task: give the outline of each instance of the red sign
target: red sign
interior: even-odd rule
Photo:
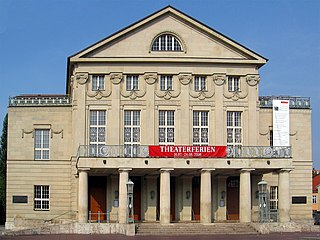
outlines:
[[[152,157],[159,157],[180,158],[221,158],[226,157],[226,146],[149,146],[149,156]]]

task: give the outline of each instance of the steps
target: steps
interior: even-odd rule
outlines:
[[[136,223],[136,235],[202,235],[225,234],[259,234],[256,230],[248,224],[238,223],[213,223],[209,224],[191,223],[174,223],[163,225],[159,223]]]

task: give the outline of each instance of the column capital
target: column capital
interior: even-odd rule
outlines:
[[[285,172],[289,173],[294,169],[292,168],[282,168],[284,169],[279,169],[278,172],[280,173]]]
[[[121,172],[127,172],[132,171],[132,168],[119,168],[118,171]]]
[[[240,172],[241,173],[249,172],[250,174],[250,172],[255,170],[256,169],[243,168],[245,169],[241,169]]]
[[[86,172],[90,171],[90,168],[78,168],[78,171],[81,172]]]
[[[169,172],[174,170],[174,168],[162,168],[161,167],[160,172]]]
[[[215,171],[215,168],[204,168],[199,171],[203,172],[208,172]]]

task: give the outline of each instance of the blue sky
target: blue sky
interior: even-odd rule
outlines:
[[[22,0],[0,0],[0,122],[7,112],[8,97],[20,94],[33,93],[65,93],[66,67],[66,61],[68,57],[90,45],[164,7],[170,5],[211,27],[269,59],[268,63],[260,69],[261,81],[259,90],[261,95],[283,95],[311,97],[313,113],[312,121],[313,129],[312,134],[314,167],[320,169],[320,79],[319,75],[320,65],[320,1],[316,0],[214,0],[181,0],[173,1],[129,0],[125,1],[117,0]]]

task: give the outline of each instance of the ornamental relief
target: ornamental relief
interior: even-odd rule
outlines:
[[[113,84],[120,84],[123,78],[123,74],[119,72],[117,73],[110,73],[110,79]]]
[[[187,85],[191,82],[192,78],[192,74],[190,73],[180,73],[178,76],[180,83],[184,85]]]
[[[90,76],[90,79],[89,84],[86,85],[86,93],[88,97],[95,98],[98,100],[104,98],[108,97],[111,95],[112,91],[112,87],[110,79],[110,75],[104,75],[104,89],[99,89],[94,91],[92,90],[92,86],[90,86],[92,81],[92,76]]]
[[[234,101],[238,101],[239,99],[243,99],[247,97],[248,95],[248,85],[246,81],[244,81],[244,77],[242,75],[240,78],[240,90],[238,91],[230,92],[228,91],[228,87],[226,83],[223,85],[224,87],[223,93],[224,97],[228,99],[232,99]]]
[[[214,83],[218,86],[221,86],[226,83],[226,80],[227,78],[225,73],[216,73],[218,74],[213,74],[213,79]]]
[[[255,86],[259,84],[260,80],[260,76],[258,75],[247,75],[246,78],[246,82],[247,82],[249,86]]]
[[[126,82],[124,81],[121,82],[120,87],[120,94],[124,97],[132,99],[130,100],[135,100],[136,98],[140,98],[144,96],[145,96],[146,92],[146,81],[141,81],[142,78],[143,80],[143,75],[139,75],[138,78],[138,85],[139,89],[135,89],[127,90],[126,87]]]
[[[144,74],[144,78],[147,84],[151,85],[157,82],[158,78],[158,76],[156,72],[147,72]]]
[[[160,90],[160,85],[159,80],[155,86],[155,95],[160,98],[164,98],[166,100],[170,100],[171,98],[175,98],[179,96],[181,92],[181,86],[179,81],[178,80],[178,76],[173,74],[172,85],[173,83],[172,90]]]
[[[79,72],[75,73],[73,76],[72,74],[71,81],[72,82],[76,82],[78,84],[82,85],[86,83],[89,77],[89,73],[87,72]]]

